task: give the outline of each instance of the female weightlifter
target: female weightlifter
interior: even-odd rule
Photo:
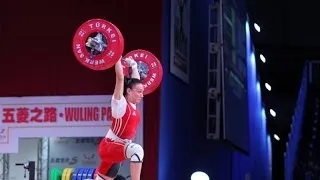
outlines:
[[[141,146],[131,142],[136,133],[140,120],[140,114],[137,108],[137,104],[143,99],[144,86],[140,80],[137,64],[133,59],[127,58],[125,60],[126,64],[132,69],[131,78],[126,79],[123,72],[123,67],[120,59],[115,65],[116,83],[111,103],[112,119],[112,124],[105,137],[100,143],[98,151],[101,159],[101,162],[97,170],[97,175],[95,180],[113,180],[117,175],[120,168],[121,162],[127,159],[130,159],[131,180],[140,180],[141,169],[144,156],[144,151]]]

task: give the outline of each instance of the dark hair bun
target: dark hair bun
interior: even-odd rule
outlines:
[[[128,85],[131,79],[132,78],[130,78],[126,76],[124,76],[124,81],[125,85]]]

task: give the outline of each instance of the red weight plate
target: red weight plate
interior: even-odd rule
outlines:
[[[124,49],[124,39],[120,30],[115,26],[116,29],[119,34],[121,34],[122,39],[121,37],[120,42],[121,42],[120,45],[120,49],[122,50],[121,55],[121,57]],[[114,66],[114,64],[110,64],[105,67],[107,69],[108,69]]]
[[[77,60],[83,65],[93,70],[105,70],[111,67],[118,61],[122,54],[124,49],[124,40],[122,35],[118,28],[110,22],[102,19],[93,19],[87,21],[80,26],[77,30],[73,38],[73,52]],[[94,48],[90,48],[86,44],[88,41],[90,38]]]
[[[150,94],[152,92],[160,85],[163,77],[163,71],[162,66],[160,62],[151,52],[145,50],[137,49],[139,50],[134,50],[128,53],[123,57],[126,58],[131,57],[138,63],[138,67],[141,78],[145,88],[144,93],[144,95]],[[124,67],[124,72],[125,76],[129,76],[128,73],[129,72],[127,67],[125,65]]]

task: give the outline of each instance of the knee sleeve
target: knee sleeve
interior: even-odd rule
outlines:
[[[126,151],[126,157],[130,159],[132,163],[133,162],[142,162],[144,157],[144,151],[142,147],[138,144],[133,143],[129,143],[131,144],[127,145],[126,149],[125,153]]]

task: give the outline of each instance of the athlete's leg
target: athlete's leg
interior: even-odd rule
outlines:
[[[142,162],[131,162],[130,165],[131,175],[131,179],[134,180],[140,180],[142,166]]]
[[[97,170],[97,175],[95,180],[102,180],[100,179],[109,180],[113,180],[117,175],[119,171],[121,166],[120,162],[124,160],[125,160],[124,153],[123,154],[124,144],[109,142],[106,140],[102,140],[99,146],[98,152],[101,159],[100,165],[99,166]]]
[[[134,143],[131,143],[127,145],[125,149],[126,157],[130,159],[131,162],[130,163],[131,179],[134,180],[140,180],[142,165],[143,160],[144,156],[144,152],[143,148],[139,145]]]

